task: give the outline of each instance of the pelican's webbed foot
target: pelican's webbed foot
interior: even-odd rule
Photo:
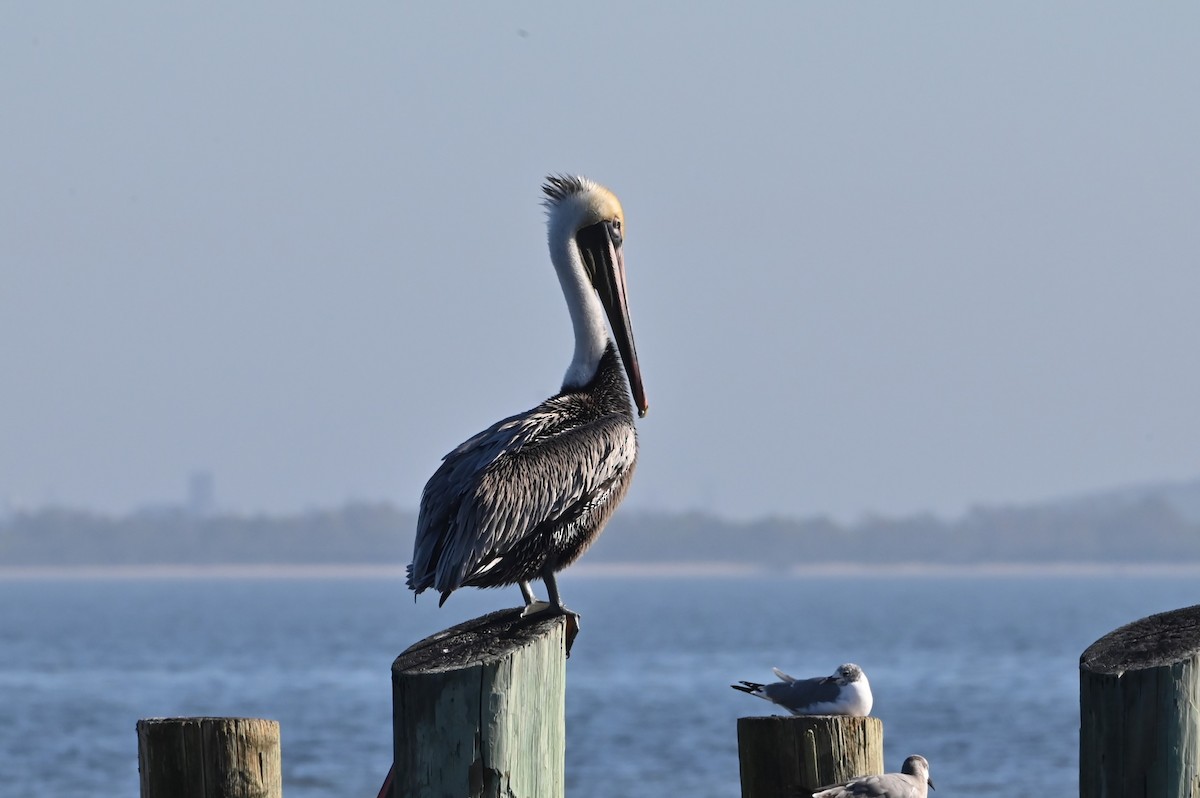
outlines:
[[[560,614],[555,606],[546,601],[535,599],[527,603],[522,613],[522,617],[530,617],[542,615]]]
[[[577,619],[580,617],[579,614],[561,604],[554,604],[550,602],[535,599],[534,601],[527,604],[522,613],[522,617],[529,617],[543,615],[562,615],[571,616]]]
[[[581,619],[579,614],[571,610],[564,605],[559,594],[553,572],[547,569],[542,576],[549,595],[549,601],[541,601],[534,596],[531,585],[528,581],[519,583],[522,594],[526,602],[526,606],[522,613],[522,617],[553,616],[567,616],[567,652],[569,657],[570,647],[581,626]]]
[[[529,581],[520,582],[519,586],[526,604],[521,617],[564,615],[574,620],[572,624],[577,631],[580,625],[580,615],[566,607],[562,601],[552,572],[547,572],[542,576],[549,595],[549,601],[543,601],[536,598]]]

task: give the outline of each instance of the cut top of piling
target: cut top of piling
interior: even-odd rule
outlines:
[[[565,623],[569,616],[556,615],[522,618],[522,607],[497,611],[465,622],[430,636],[411,646],[399,655],[392,666],[393,673],[407,675],[444,672],[482,664],[493,664],[506,658],[513,652],[546,635],[555,625]]]
[[[1080,666],[1094,673],[1119,674],[1128,671],[1168,666],[1196,656],[1200,651],[1200,604],[1189,607],[1153,615],[1118,628],[1098,640],[1086,649],[1081,656]]]

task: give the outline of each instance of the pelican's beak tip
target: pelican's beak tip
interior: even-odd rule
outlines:
[[[648,405],[639,409],[638,414],[640,418],[645,418],[648,413]]]

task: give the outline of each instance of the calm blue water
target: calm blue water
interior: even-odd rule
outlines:
[[[768,681],[773,664],[797,675],[825,674],[847,659],[863,666],[872,680],[890,770],[911,752],[927,755],[941,795],[1077,794],[1077,657],[1093,640],[1126,621],[1200,601],[1200,586],[1194,578],[1102,577],[618,578],[574,577],[568,572],[560,582],[569,604],[583,614],[583,629],[568,665],[568,793],[574,798],[644,795],[665,787],[673,794],[733,798],[739,794],[735,726],[738,715],[761,714],[769,705],[728,688],[737,679]],[[287,798],[373,798],[390,763],[390,663],[401,649],[434,631],[519,600],[518,591],[461,591],[439,612],[433,600],[414,605],[398,580],[0,581],[0,795],[137,796],[135,721],[143,717],[183,715],[262,716],[281,721]]]

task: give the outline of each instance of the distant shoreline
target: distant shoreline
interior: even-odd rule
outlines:
[[[955,564],[905,563],[887,564],[829,563],[796,566],[784,569],[751,564],[722,562],[681,562],[677,563],[582,563],[568,569],[572,578],[735,578],[753,576],[790,577],[887,577],[910,578],[939,577],[1149,577],[1200,577],[1200,563],[1001,563]],[[4,566],[0,566],[0,581],[260,579],[404,579],[405,565],[351,564],[159,564],[152,565]]]

